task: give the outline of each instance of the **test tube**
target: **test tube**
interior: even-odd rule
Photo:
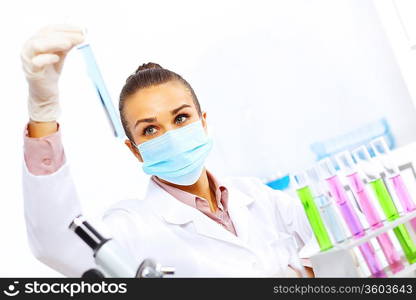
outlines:
[[[320,166],[331,193],[335,200],[341,212],[354,239],[359,239],[365,235],[364,229],[351,203],[339,178],[336,173],[335,169],[332,164],[331,160],[329,158],[319,161],[319,166]],[[358,246],[358,247],[373,277],[387,277],[378,258],[371,242],[366,242]]]
[[[314,201],[312,192],[308,184],[306,176],[304,172],[299,173],[294,175],[293,178],[297,186],[296,192],[302,204],[311,227],[315,237],[320,247],[320,251],[325,251],[333,247],[330,237],[324,224]]]
[[[315,201],[319,208],[322,216],[333,237],[337,243],[341,243],[347,239],[347,236],[340,219],[337,213],[332,200],[326,193],[325,189],[322,185],[322,183],[319,172],[317,168],[314,167],[307,170],[306,171],[311,183],[311,190],[313,194]]]
[[[380,169],[374,160],[373,162],[366,146],[362,146],[352,151],[353,156],[361,168],[374,192],[379,203],[386,217],[390,221],[394,221],[400,217],[399,213],[391,197],[383,180],[380,175]],[[409,263],[413,263],[416,262],[416,246],[411,237],[404,224],[402,224],[392,229],[399,242]]]
[[[384,138],[382,137],[372,141],[371,144],[373,150],[386,171],[387,176],[391,182],[397,195],[399,200],[403,207],[406,212],[411,212],[416,210],[416,206],[411,197],[401,175],[399,170],[397,166],[392,159],[390,154],[390,150],[386,143]],[[414,218],[409,222],[415,232],[416,232],[416,218]]]
[[[119,138],[125,137],[120,118],[118,113],[115,108],[110,96],[103,78],[100,71],[89,43],[84,43],[77,47],[83,55],[87,70],[87,72],[93,84],[96,91],[98,97],[105,111],[108,120],[115,136]]]
[[[363,213],[371,227],[374,230],[383,226],[382,220],[373,204],[364,184],[356,168],[351,155],[347,150],[337,155],[336,159],[341,169],[347,177],[350,186],[355,196],[358,200]],[[396,273],[402,270],[404,266],[401,260],[400,255],[394,246],[387,232],[385,232],[377,236],[376,238],[393,273]]]

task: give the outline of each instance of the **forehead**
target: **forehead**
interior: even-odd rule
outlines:
[[[168,112],[184,104],[187,104],[196,109],[194,103],[191,93],[181,82],[174,81],[163,84],[152,86],[139,90],[127,98],[125,103],[124,112],[128,120],[135,119],[155,117],[159,114]]]

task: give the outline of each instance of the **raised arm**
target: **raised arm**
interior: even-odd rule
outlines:
[[[37,259],[64,275],[72,277],[80,277],[84,271],[95,266],[91,251],[68,227],[72,219],[81,213],[81,207],[65,156],[60,136],[59,126],[56,120],[59,115],[59,103],[58,82],[65,57],[72,48],[83,41],[82,31],[78,28],[67,25],[55,25],[44,28],[26,42],[21,55],[24,73],[28,83],[29,91],[28,103],[29,113],[29,120],[24,138],[23,190],[25,219],[30,248]]]

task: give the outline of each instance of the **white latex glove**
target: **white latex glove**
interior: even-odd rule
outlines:
[[[24,44],[21,56],[24,71],[29,87],[29,96],[28,100],[29,116],[32,121],[43,122],[55,121],[58,117],[60,112],[58,82],[65,58],[68,52],[75,46],[83,42],[84,36],[81,28],[69,25],[50,25],[40,30]]]

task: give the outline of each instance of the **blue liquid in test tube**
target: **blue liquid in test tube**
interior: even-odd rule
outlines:
[[[337,214],[333,205],[328,197],[324,195],[322,195],[315,198],[315,201],[320,209],[324,219],[332,234],[337,243],[341,243],[347,239],[346,234],[340,222],[340,218]]]
[[[97,93],[97,95],[101,102],[105,111],[110,124],[113,130],[115,136],[119,138],[124,138],[125,136],[124,132],[118,112],[115,108],[107,89],[104,81],[95,59],[94,55],[89,44],[87,43],[79,46],[78,48],[82,53],[86,64],[87,70],[89,76],[92,81]]]
[[[332,200],[329,196],[325,195],[325,190],[322,184],[318,168],[311,168],[306,171],[306,173],[311,181],[312,189],[314,195],[314,199],[321,212],[321,214],[333,237],[337,243],[341,243],[347,239],[347,235],[341,223],[340,217],[337,213]]]

